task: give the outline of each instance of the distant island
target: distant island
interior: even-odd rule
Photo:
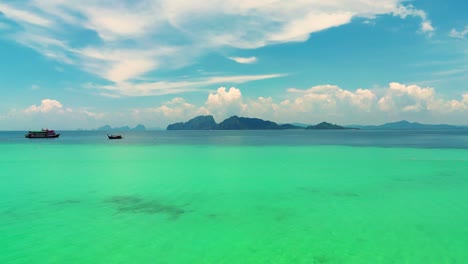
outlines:
[[[106,125],[98,128],[97,130],[100,131],[146,131],[146,127],[144,125],[140,124],[139,124],[133,128],[128,127],[130,126],[116,127],[111,127],[110,125]]]
[[[185,122],[181,122],[168,125],[167,130],[278,130],[297,129],[320,130],[334,130],[355,129],[357,128],[349,128],[325,122],[315,125],[306,127],[290,124],[278,124],[274,122],[257,118],[252,118],[232,116],[217,124],[211,114],[206,116],[198,116]]]
[[[387,123],[380,125],[349,125],[343,126],[326,122],[322,122],[315,125],[311,125],[303,123],[277,123],[272,121],[255,118],[232,116],[217,124],[213,116],[209,115],[202,115],[191,119],[186,122],[180,122],[171,124],[167,126],[166,130],[400,130],[407,131],[428,130],[432,131],[455,130],[468,130],[468,126],[460,126],[444,124],[423,124],[416,122],[411,122],[404,120],[396,122]],[[103,131],[116,131],[120,132],[133,131],[142,131],[155,130],[146,128],[143,124],[139,124],[133,128],[128,126],[114,127],[107,125],[92,130]],[[163,130],[161,128],[156,130]]]
[[[316,125],[308,126],[304,129],[311,130],[311,129],[320,130],[347,130],[354,129],[352,130],[357,130],[360,128],[350,127],[344,127],[339,125],[333,124],[327,122],[323,122]]]
[[[364,126],[360,125],[354,125],[352,126],[364,130],[462,130],[468,127],[443,124],[423,124],[416,122],[411,122],[404,120],[395,122],[375,126],[375,125]]]

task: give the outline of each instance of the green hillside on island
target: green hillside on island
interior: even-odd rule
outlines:
[[[217,125],[212,115],[208,115],[206,116],[198,116],[186,122],[182,122],[171,124],[167,127],[167,130],[211,130],[216,129]]]
[[[311,129],[324,130],[351,129],[341,126],[325,122],[312,126],[305,127],[289,124],[279,124],[272,121],[264,120],[257,118],[252,118],[233,116],[230,117],[217,124],[211,114],[206,116],[198,116],[185,122],[182,122],[171,124],[167,127],[167,130],[275,130],[298,129],[304,129],[313,130]]]

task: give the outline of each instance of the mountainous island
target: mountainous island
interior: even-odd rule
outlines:
[[[198,116],[186,122],[182,122],[171,124],[167,127],[167,130],[212,130],[216,129],[217,125],[213,117],[214,116],[209,115],[207,116]]]
[[[167,130],[275,130],[298,129],[306,129],[311,130],[313,129],[322,130],[353,129],[325,122],[316,125],[304,127],[291,124],[278,124],[274,122],[257,118],[252,118],[232,116],[217,124],[211,114],[206,116],[198,116],[186,122],[182,122],[171,124],[167,127]]]

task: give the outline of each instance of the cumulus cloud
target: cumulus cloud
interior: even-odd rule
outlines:
[[[355,90],[348,90],[335,85],[319,85],[306,89],[290,88],[277,97],[262,97],[252,98],[244,95],[241,90],[235,87],[219,87],[216,91],[209,93],[205,101],[200,103],[193,103],[181,97],[176,97],[159,105],[146,108],[123,109],[119,112],[105,113],[87,107],[66,108],[61,102],[51,99],[43,99],[39,105],[33,105],[21,111],[12,110],[6,114],[0,117],[0,124],[6,124],[12,120],[24,120],[26,129],[33,124],[39,127],[74,128],[81,126],[93,128],[107,124],[115,126],[144,124],[150,127],[159,127],[163,128],[170,123],[184,121],[199,115],[213,115],[218,122],[230,116],[235,115],[261,118],[283,123],[290,122],[299,122],[313,124],[323,121],[327,121],[342,124],[377,124],[405,119],[413,121],[429,123],[442,123],[465,124],[468,113],[468,93],[464,93],[458,98],[445,98],[437,93],[436,89],[432,87],[422,87],[418,85],[393,82],[384,89],[371,89],[359,88]]]
[[[312,1],[296,0],[261,0],[252,2],[251,0],[209,0],[205,1],[163,0],[120,1],[94,0],[26,0],[22,2],[0,3],[0,10],[7,19],[20,25],[20,31],[8,36],[21,44],[36,50],[48,58],[73,65],[113,83],[114,87],[125,86],[129,89],[139,90],[140,81],[136,81],[149,72],[161,69],[174,69],[193,63],[194,59],[207,53],[228,47],[232,48],[251,49],[279,43],[306,41],[310,34],[349,23],[355,18],[360,17],[369,21],[380,15],[393,14],[403,18],[410,16],[418,17],[422,20],[421,31],[428,33],[435,31],[425,12],[410,5],[404,5],[404,0],[382,0],[378,1],[360,0],[316,0]],[[73,32],[88,32],[90,41],[85,45],[75,39]],[[241,63],[255,62],[253,58],[231,58]]]
[[[389,88],[386,93],[386,95],[379,99],[378,103],[381,110],[392,112],[399,111],[416,111],[429,110],[434,109],[437,105],[437,101],[435,98],[435,90],[432,88],[423,88],[416,85],[406,85],[398,83],[390,83]]]
[[[178,118],[186,117],[190,114],[197,114],[197,110],[195,105],[188,103],[184,99],[180,97],[176,97],[170,101],[165,103],[161,106],[156,108],[150,109],[153,111],[151,112],[162,113],[165,117]]]
[[[465,93],[462,98],[462,100],[450,100],[448,103],[449,108],[447,109],[450,111],[457,111],[461,112],[468,111],[468,93]]]
[[[449,36],[455,38],[464,39],[465,37],[468,33],[468,26],[466,26],[460,31],[455,30],[457,29],[452,29],[449,34]]]
[[[127,113],[130,113],[130,117],[126,116],[122,117],[122,119],[126,119],[130,118],[134,123],[142,123],[146,124],[151,127],[164,126],[171,123],[179,122],[183,120],[187,120],[195,116],[208,114],[207,110],[202,107],[189,103],[183,98],[179,97],[176,97],[171,100],[163,103],[159,106],[155,107],[130,109]],[[112,120],[113,122],[117,122],[117,120]]]
[[[221,87],[215,92],[209,94],[205,103],[201,105],[192,104],[179,97],[153,110],[162,114],[167,121],[173,120],[178,121],[186,120],[201,114],[210,114],[220,121],[230,116],[235,115],[263,118],[280,122],[300,122],[313,124],[324,120],[344,124],[373,124],[406,119],[422,122],[446,122],[461,123],[466,122],[464,116],[468,114],[468,93],[462,95],[462,99],[445,100],[437,94],[434,88],[415,85],[409,85],[393,82],[383,92],[360,88],[353,91],[347,90],[334,85],[321,85],[306,89],[288,89],[283,97],[288,98],[280,100],[270,97],[246,98],[238,88],[233,87],[229,88]]]
[[[37,117],[38,115],[45,114],[42,116],[58,117],[56,116],[70,117],[73,119],[82,119],[82,117],[89,117],[97,119],[103,118],[106,115],[103,113],[92,112],[89,108],[83,107],[75,109],[75,110],[69,107],[65,107],[62,103],[57,100],[51,99],[43,99],[39,105],[32,105],[24,109],[22,112],[23,113],[30,116],[33,115]]]
[[[356,107],[364,111],[370,111],[377,96],[371,90],[363,89],[358,89],[354,92],[342,89],[340,87],[333,85],[319,85],[306,90],[288,89],[289,93],[299,93],[303,95],[297,100],[296,98],[296,106],[300,106],[301,108],[308,107],[330,108],[330,106],[343,105]]]
[[[119,123],[123,122],[122,117],[126,118],[126,122],[131,117],[126,113],[120,113],[116,118],[114,113],[108,113],[96,111],[96,109],[88,107],[67,107],[62,102],[52,99],[43,99],[40,103],[21,109],[11,109],[0,115],[0,127],[11,129],[19,130],[38,129],[42,127],[46,127],[63,130],[64,129],[91,128],[95,128],[107,123],[107,120],[112,120]]]
[[[67,107],[58,100],[50,99],[44,99],[38,104],[32,105],[23,109],[11,109],[2,115],[0,115],[0,127],[7,127],[10,129],[20,129],[18,130],[35,129],[45,127],[60,129],[76,129],[82,127],[86,128],[91,128],[103,125],[103,120],[113,119],[113,113],[111,114],[99,112],[92,108],[86,107]],[[120,115],[120,117],[129,118],[128,114]]]
[[[241,64],[251,64],[257,62],[257,58],[255,57],[227,57],[231,60]]]
[[[32,105],[24,110],[25,113],[47,113],[53,111],[61,111],[63,107],[63,106],[59,101],[51,99],[45,99],[43,100],[42,100],[40,105]]]
[[[219,119],[223,118],[227,116],[235,115],[244,112],[247,107],[247,105],[243,103],[242,98],[242,94],[240,90],[234,87],[230,87],[228,91],[225,87],[219,87],[215,93],[210,93],[203,109],[206,109],[206,112],[212,113],[215,117]]]

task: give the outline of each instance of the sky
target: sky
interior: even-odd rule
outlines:
[[[380,124],[402,120],[426,123],[468,124],[468,2],[457,0],[238,0],[208,0],[202,1],[162,0],[0,0],[0,130],[20,130],[46,127],[60,129],[93,129],[107,124],[117,126],[142,124],[150,128],[165,128],[169,123],[185,121],[198,115],[213,115],[217,123],[232,115],[263,118],[281,123],[292,122],[314,124],[324,121],[341,124]]]

